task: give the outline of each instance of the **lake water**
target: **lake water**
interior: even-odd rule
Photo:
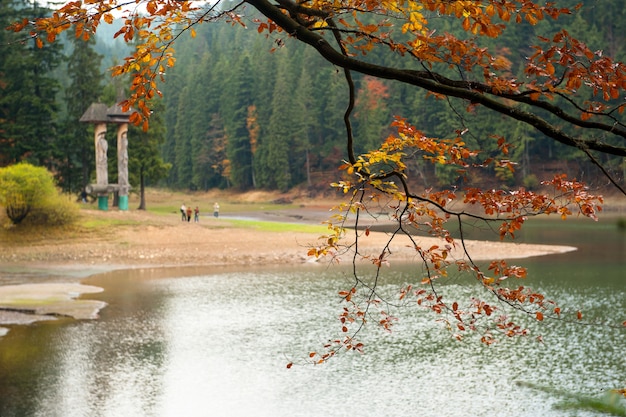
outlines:
[[[109,303],[97,321],[66,320],[14,328],[0,342],[0,417],[49,417],[222,416],[226,417],[427,416],[595,416],[596,412],[563,410],[557,407],[563,396],[527,386],[549,387],[561,392],[599,397],[609,389],[626,386],[626,331],[597,324],[589,326],[559,322],[530,323],[534,335],[541,334],[546,342],[539,343],[532,337],[483,346],[471,337],[459,343],[426,311],[408,307],[399,312],[400,321],[393,333],[383,333],[373,326],[361,337],[366,344],[365,354],[344,354],[321,366],[297,365],[330,338],[335,337],[340,304],[336,293],[347,286],[349,271],[310,264],[302,267],[240,271],[221,269],[136,270],[105,273],[85,281],[106,289],[96,297]],[[582,309],[588,319],[618,324],[626,320],[626,236],[613,226],[587,222],[569,226],[533,224],[520,240],[580,246],[577,252],[526,260],[532,276],[525,282],[573,310]],[[391,295],[413,275],[409,267],[386,274],[381,289]],[[473,289],[461,279],[452,277],[445,294],[462,296]],[[291,360],[297,363],[292,369],[285,367]]]

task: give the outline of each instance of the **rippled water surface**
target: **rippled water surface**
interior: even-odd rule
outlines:
[[[393,334],[381,332],[372,327],[362,337],[366,344],[366,355],[345,354],[322,366],[285,366],[290,361],[300,362],[335,334],[340,304],[336,292],[348,285],[348,270],[329,270],[319,264],[295,268],[239,272],[223,270],[148,270],[108,273],[91,278],[86,282],[106,288],[98,297],[110,303],[97,321],[63,321],[13,329],[0,340],[0,416],[121,416],[223,416],[227,417],[336,416],[593,416],[593,412],[563,410],[553,407],[562,397],[529,387],[525,383],[599,397],[604,391],[626,384],[626,332],[605,327],[545,322],[531,329],[545,338],[543,345],[530,338],[483,346],[471,338],[457,343],[429,313],[411,308],[397,312],[401,319]],[[626,321],[625,236],[608,230],[595,237],[588,229],[581,232],[586,240],[609,240],[613,247],[606,259],[584,246],[577,253],[529,260],[532,277],[528,283],[575,309],[582,308],[587,317],[604,321],[618,317]],[[391,294],[415,274],[409,267],[386,275],[381,290]],[[445,290],[447,295],[467,296],[473,289],[461,279],[454,279]],[[564,236],[532,237],[532,230],[525,240],[546,242]],[[581,236],[563,232],[570,239],[554,243],[570,244]]]

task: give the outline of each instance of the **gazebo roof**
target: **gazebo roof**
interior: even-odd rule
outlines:
[[[114,123],[128,123],[130,115],[133,112],[129,111],[124,112],[120,105],[116,103],[116,104],[112,106],[107,109],[107,114],[109,122]]]
[[[103,103],[92,103],[86,111],[81,117],[78,121],[85,123],[105,123],[109,121],[107,114],[107,106]]]
[[[119,104],[116,104],[108,108],[104,103],[92,103],[78,121],[85,123],[92,123],[96,124],[103,123],[128,123],[131,111],[124,112]]]

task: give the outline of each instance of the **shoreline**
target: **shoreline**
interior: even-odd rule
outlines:
[[[57,316],[69,316],[70,307],[90,300],[79,295],[94,290],[82,291],[76,286],[89,277],[117,270],[186,268],[207,269],[211,267],[233,269],[243,268],[293,266],[329,262],[329,258],[314,259],[306,254],[310,247],[319,245],[320,233],[268,231],[234,226],[226,215],[217,219],[208,216],[199,223],[182,223],[177,215],[165,216],[142,212],[125,212],[111,211],[92,214],[107,219],[125,219],[130,224],[113,228],[101,236],[72,236],[52,242],[46,239],[24,244],[0,243],[0,326],[29,324],[37,314],[44,320]],[[467,240],[466,246],[474,261],[497,259],[515,259],[563,253],[577,249],[573,247],[519,243]],[[286,210],[282,212],[243,214],[265,221],[278,221],[291,223],[320,224],[329,216],[328,211],[317,209]],[[403,263],[414,261],[417,256],[410,240],[404,236],[399,236],[391,243],[389,261]],[[362,235],[359,241],[359,253],[377,258],[390,236],[383,232],[371,232],[368,236]],[[64,294],[56,309],[38,310],[36,299],[40,304],[49,302],[49,296],[59,297],[57,290]],[[72,316],[77,319],[93,319],[104,305],[94,303],[91,312]],[[441,240],[431,237],[415,237],[422,246],[442,245]],[[13,298],[18,297],[25,304],[16,306],[6,295],[10,289]],[[15,284],[27,283],[21,296],[15,295]],[[451,258],[460,259],[466,256],[459,249],[451,251]],[[340,258],[343,264],[351,262],[353,254],[345,253]],[[349,234],[344,244],[351,245],[354,236]],[[0,336],[7,331],[0,328]],[[58,286],[51,292],[51,285]]]

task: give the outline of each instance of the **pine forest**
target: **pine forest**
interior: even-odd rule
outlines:
[[[166,82],[159,86],[164,98],[154,104],[149,131],[134,127],[129,133],[130,180],[135,190],[141,184],[202,191],[215,188],[287,190],[299,186],[321,191],[341,175],[337,168],[346,157],[344,114],[349,103],[348,87],[342,70],[329,64],[312,48],[290,39],[287,33],[258,34],[254,11],[249,7],[239,23],[225,21],[202,25],[182,33],[175,43],[176,64],[164,75]],[[51,169],[65,191],[77,193],[93,179],[95,169],[92,128],[77,121],[91,103],[100,101],[110,106],[126,96],[129,86],[120,76],[113,79],[107,69],[130,53],[124,42],[112,42],[116,23],[99,28],[97,36],[86,41],[71,34],[59,42],[39,47],[23,33],[0,31],[0,167],[25,160]],[[469,178],[448,165],[426,164],[417,154],[409,166],[424,187],[491,183],[495,187],[537,187],[543,176],[562,171],[595,187],[602,187],[607,180],[580,150],[558,144],[522,123],[494,114],[463,100],[448,97],[443,100],[411,86],[354,73],[356,94],[352,119],[356,153],[377,148],[391,132],[393,119],[399,114],[428,135],[454,138],[461,132],[468,146],[487,154],[499,152],[492,135],[495,130],[517,144],[508,155],[516,170],[491,167]],[[584,0],[579,11],[556,21],[544,20],[535,25],[518,25],[504,36],[483,41],[497,44],[500,59],[508,62],[511,73],[523,78],[523,62],[538,38],[563,29],[592,43],[591,50],[602,50],[617,60],[625,60],[626,12],[620,0]],[[4,28],[25,16],[37,17],[51,12],[35,3],[15,0],[0,2],[0,22]],[[601,164],[623,183],[626,166],[623,158],[603,154]],[[449,18],[431,15],[428,21],[442,33],[454,30]],[[397,58],[394,54],[368,53],[366,59],[383,64]],[[110,160],[109,177],[115,181],[116,171]],[[579,1],[559,1],[566,8]]]

